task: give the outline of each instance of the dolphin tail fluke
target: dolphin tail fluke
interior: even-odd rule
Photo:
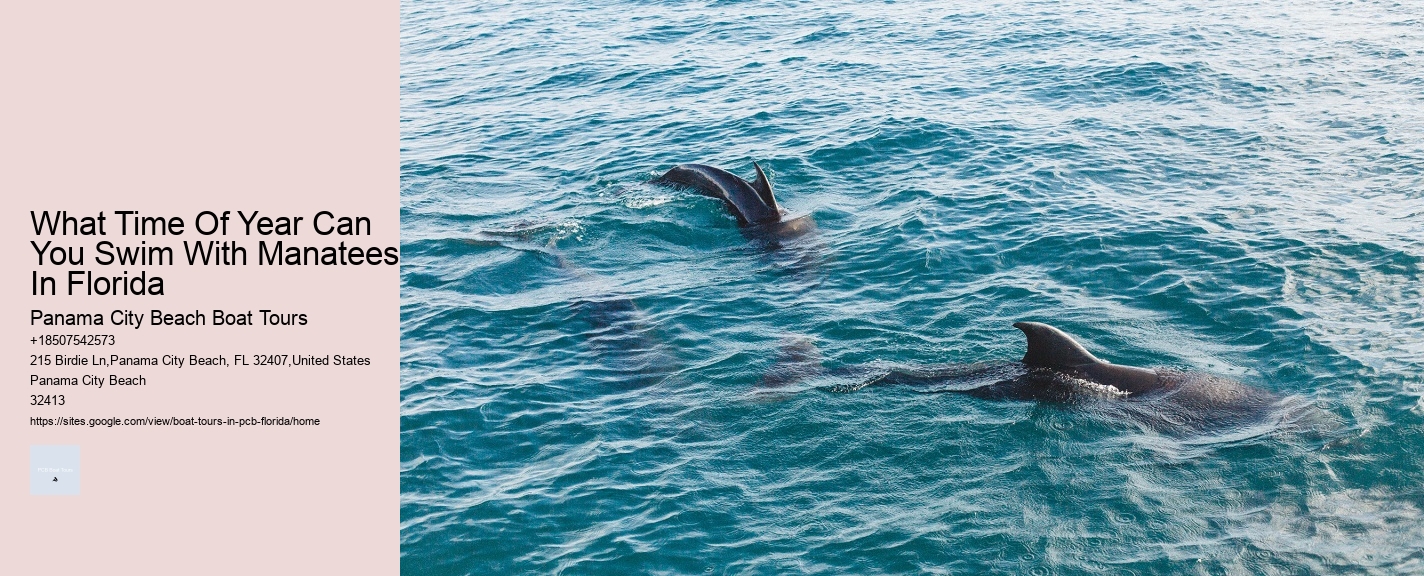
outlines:
[[[750,184],[767,206],[771,207],[773,211],[780,212],[780,209],[774,197],[771,185],[764,172],[757,162],[753,161],[753,165],[756,173],[756,177]]]

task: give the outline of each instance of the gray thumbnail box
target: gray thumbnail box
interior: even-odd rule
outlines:
[[[30,445],[30,494],[35,495],[80,495],[80,445]]]

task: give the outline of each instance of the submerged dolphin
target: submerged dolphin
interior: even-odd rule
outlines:
[[[1103,406],[1157,427],[1173,431],[1199,432],[1259,422],[1284,399],[1275,393],[1211,374],[1164,369],[1150,369],[1113,364],[1097,358],[1069,335],[1050,325],[1034,322],[1018,322],[1013,325],[1027,336],[1027,351],[1021,361],[948,365],[895,369],[855,384],[833,387],[833,391],[852,391],[874,385],[913,385],[928,393],[959,393],[985,399],[1031,401]],[[819,368],[819,359],[808,369],[805,353],[784,359],[772,369],[778,373],[805,374]],[[863,368],[838,372],[866,374]]]
[[[722,169],[700,164],[683,164],[674,167],[653,182],[659,184],[687,187],[701,194],[723,200],[748,235],[757,237],[788,238],[802,235],[814,229],[814,222],[807,216],[784,220],[786,213],[777,203],[770,182],[759,165],[753,161],[756,177],[751,183]]]

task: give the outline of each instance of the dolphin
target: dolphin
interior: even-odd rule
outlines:
[[[747,236],[759,238],[787,239],[803,235],[815,229],[814,221],[808,216],[787,219],[785,210],[780,207],[776,200],[769,180],[759,164],[752,162],[756,175],[753,181],[749,182],[729,172],[715,167],[699,164],[683,164],[674,167],[652,182],[658,184],[686,187],[706,196],[721,199],[734,215]]]
[[[659,331],[643,310],[629,297],[610,289],[590,289],[588,296],[576,299],[570,303],[575,317],[581,319],[587,328],[581,332],[598,358],[596,364],[608,371],[608,379],[623,389],[643,388],[659,383],[675,370],[675,362],[662,344]],[[606,279],[577,266],[558,248],[558,238],[552,238],[541,248],[531,248],[551,257],[560,269],[572,280],[585,285],[606,286],[610,284]]]
[[[1026,335],[1028,349],[1020,362],[1025,368],[1026,376],[998,383],[980,392],[1008,397],[1050,400],[1071,400],[1086,395],[1132,401],[1168,402],[1202,412],[1254,414],[1272,406],[1282,398],[1277,394],[1230,379],[1204,373],[1165,369],[1153,369],[1113,364],[1096,357],[1065,332],[1050,325],[1036,322],[1017,322],[1013,325]]]
[[[847,392],[878,385],[911,385],[926,393],[957,393],[990,400],[1029,401],[1099,407],[1109,411],[1119,412],[1156,428],[1172,432],[1201,432],[1262,422],[1284,399],[1278,394],[1217,375],[1163,368],[1145,368],[1115,364],[1099,359],[1064,331],[1044,323],[1022,321],[1012,325],[1026,336],[1028,349],[1021,360],[896,368],[871,371],[871,378],[832,387],[830,391]],[[793,372],[803,372],[807,352],[798,351],[776,365],[786,363]],[[840,376],[868,374],[866,369],[853,367],[830,372]]]

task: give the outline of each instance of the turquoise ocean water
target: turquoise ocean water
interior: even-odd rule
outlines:
[[[401,380],[401,570],[407,574],[652,573],[1396,574],[1424,572],[1424,98],[1424,4],[1384,2],[652,2],[404,1],[401,6],[402,375]],[[868,369],[1019,359],[1025,348],[1015,320],[1054,323],[1109,362],[1210,372],[1277,393],[1288,406],[1256,421],[1187,432],[1145,423],[1097,406],[999,402],[896,385],[837,392]],[[783,207],[816,220],[816,233],[773,245],[744,237],[718,201],[648,182],[677,163],[708,163],[750,178],[753,159],[767,168]],[[816,359],[825,370],[762,387],[788,349]]]

